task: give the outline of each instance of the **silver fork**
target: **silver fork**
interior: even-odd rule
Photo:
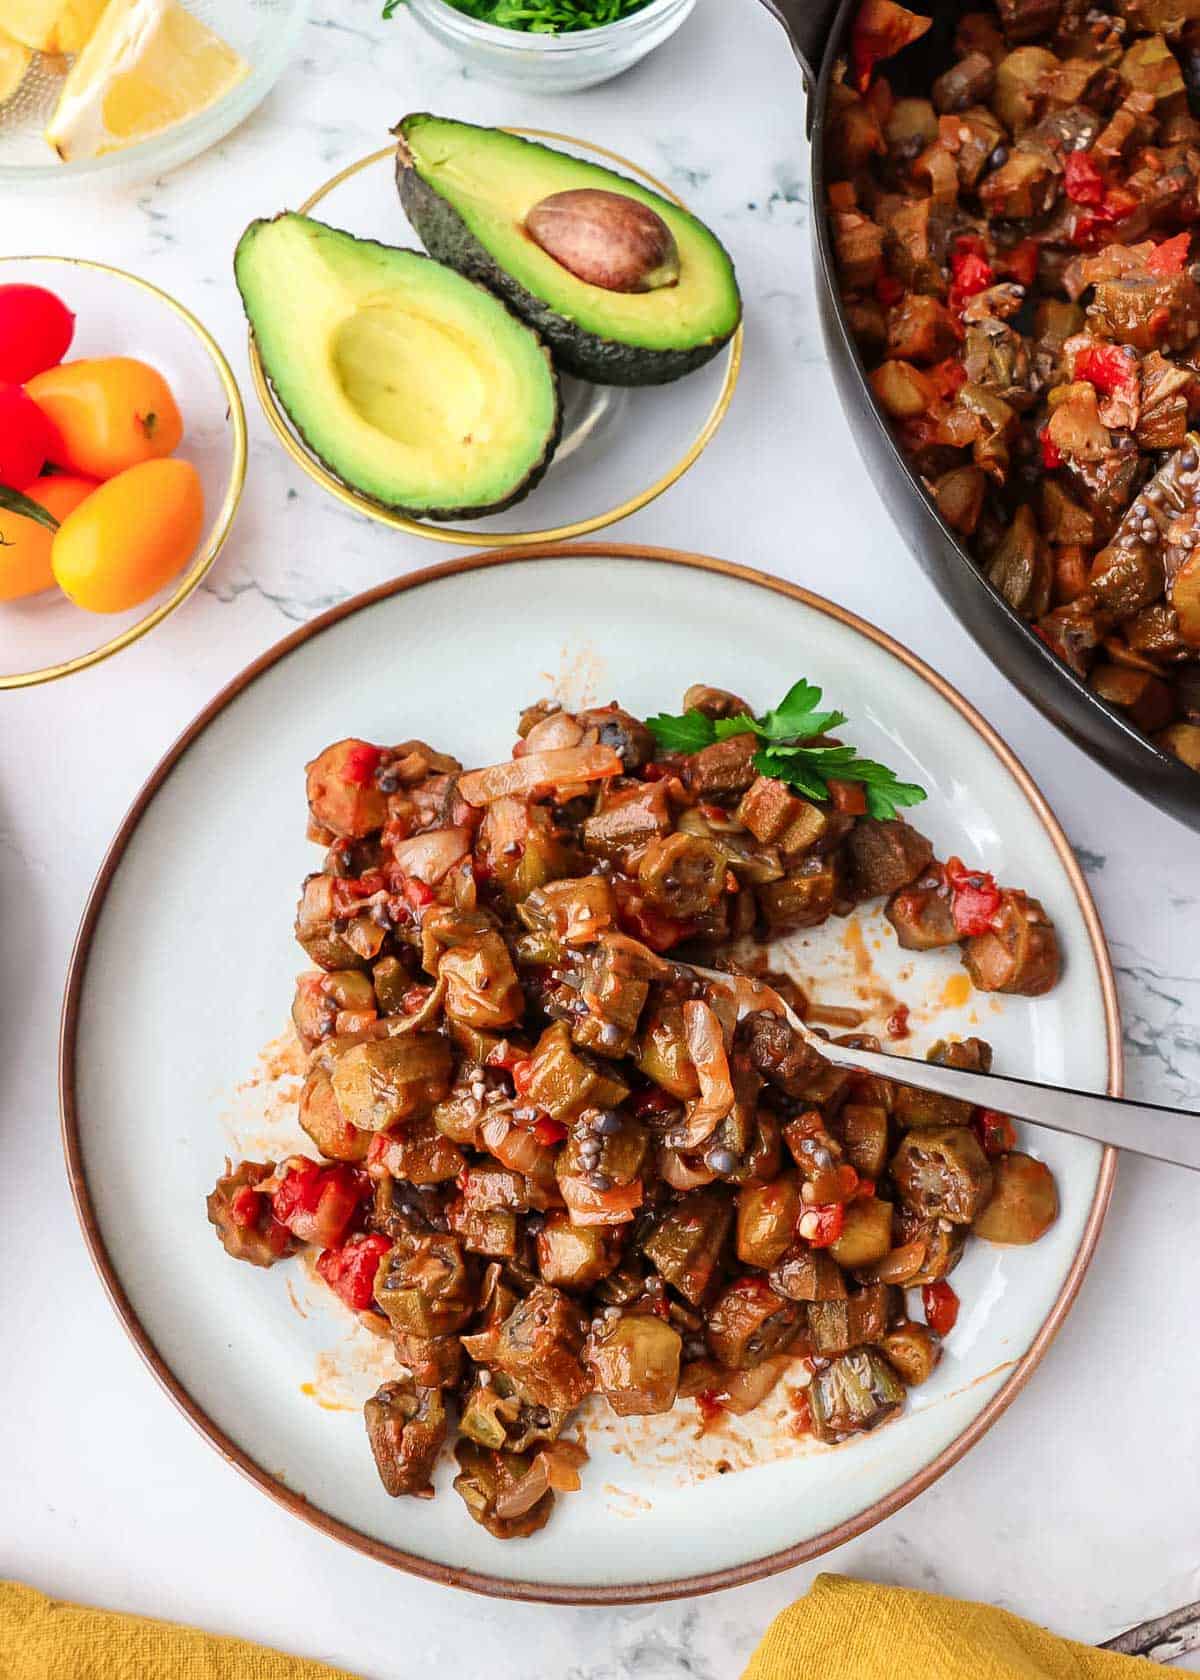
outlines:
[[[679,962],[677,966],[726,989],[735,997],[741,1014],[765,1008],[784,1016],[791,1027],[831,1064],[882,1075],[932,1093],[969,1102],[1054,1130],[1127,1150],[1200,1172],[1200,1114],[1011,1076],[972,1072],[880,1051],[863,1050],[829,1041],[809,1028],[773,989],[760,980]]]

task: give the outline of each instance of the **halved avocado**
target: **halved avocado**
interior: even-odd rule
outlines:
[[[406,116],[398,126],[397,179],[402,205],[430,254],[493,289],[545,339],[563,370],[597,383],[643,385],[671,382],[711,360],[735,332],[741,317],[741,302],[732,261],[715,235],[691,214],[635,181],[600,166],[501,131],[419,113]],[[531,213],[557,194],[618,195],[652,210],[673,236],[677,261],[658,268],[646,290],[618,290],[584,280],[536,243],[526,224]]]
[[[433,519],[483,515],[508,507],[528,493],[543,475],[560,437],[561,409],[557,378],[546,346],[489,291],[420,253],[366,241],[297,214],[288,213],[249,225],[237,247],[234,271],[263,365],[282,406],[309,447],[344,483],[386,507]]]

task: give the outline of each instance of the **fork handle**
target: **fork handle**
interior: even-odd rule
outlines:
[[[862,1051],[816,1039],[796,1019],[792,1021],[828,1060],[842,1067],[861,1068],[940,1095],[961,1099],[1067,1134],[1083,1137],[1200,1172],[1200,1114],[1168,1107],[1002,1075],[978,1073],[882,1052]]]

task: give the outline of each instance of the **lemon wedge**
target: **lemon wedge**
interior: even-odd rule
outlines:
[[[0,0],[0,31],[30,49],[52,55],[79,53],[90,37],[105,7],[106,0]]]
[[[109,0],[98,25],[70,70],[45,137],[65,161],[97,157],[155,136],[211,107],[249,74],[249,66],[235,50],[175,0]]]
[[[29,48],[0,34],[0,106],[6,103],[18,90],[33,58]]]

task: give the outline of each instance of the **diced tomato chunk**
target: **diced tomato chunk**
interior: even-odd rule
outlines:
[[[852,1198],[853,1201],[861,1201],[873,1198],[877,1192],[877,1186],[875,1181],[869,1178],[860,1178]]]
[[[1007,1116],[991,1109],[980,1108],[974,1117],[973,1128],[985,1153],[991,1158],[995,1158],[1012,1150],[1016,1144],[1016,1133],[1012,1120]]]
[[[532,1134],[536,1142],[545,1147],[552,1147],[564,1141],[568,1134],[567,1127],[549,1116],[545,1116],[537,1121],[532,1128]]]
[[[945,1280],[940,1280],[922,1287],[922,1298],[926,1321],[930,1328],[940,1336],[945,1336],[952,1330],[957,1320],[960,1303],[957,1294]]]
[[[524,1097],[528,1092],[533,1074],[533,1064],[532,1059],[526,1056],[513,1063],[510,1070],[516,1092]]]
[[[807,1208],[801,1215],[797,1226],[798,1234],[805,1239],[812,1248],[828,1247],[842,1235],[845,1221],[845,1205],[839,1202]]]
[[[995,275],[989,260],[985,242],[978,235],[963,235],[956,239],[950,255],[950,262],[952,281],[949,294],[949,305],[952,311],[959,312],[970,298],[985,290],[994,283]]]
[[[890,308],[904,296],[904,286],[902,282],[882,268],[875,279],[874,290],[877,301],[885,308]]]
[[[807,1392],[803,1389],[796,1389],[789,1392],[789,1407],[791,1412],[790,1429],[796,1435],[809,1435],[813,1432],[811,1408]]]
[[[910,1036],[910,1026],[909,1022],[910,1012],[909,1006],[901,1003],[889,1017],[886,1026],[887,1037],[892,1040],[900,1040]]]
[[[393,1246],[388,1238],[377,1232],[352,1237],[344,1246],[326,1248],[316,1262],[316,1271],[340,1299],[354,1311],[363,1311],[371,1307],[374,1297],[374,1285],[380,1262]]]
[[[623,878],[617,877],[614,883],[618,904],[618,922],[623,931],[647,945],[656,952],[664,952],[688,937],[694,931],[694,922],[677,920],[662,913],[646,902],[641,893]]]
[[[1148,260],[1147,266],[1153,274],[1159,277],[1170,277],[1181,273],[1188,260],[1190,245],[1190,234],[1185,231],[1158,244]]]
[[[709,1424],[713,1422],[723,1414],[725,1409],[717,1395],[716,1391],[711,1389],[701,1391],[695,1395],[695,1402],[703,1424]]]
[[[932,19],[909,11],[892,0],[862,0],[852,28],[851,49],[855,85],[860,93],[867,93],[876,63],[894,55],[923,35],[931,27]]]
[[[359,743],[350,749],[345,758],[343,770],[344,779],[357,786],[365,786],[372,780],[382,758],[382,751],[377,747],[364,743]]]
[[[958,857],[951,857],[945,865],[945,875],[952,892],[952,915],[956,929],[962,938],[978,936],[989,931],[1002,903],[1001,893],[993,877],[986,871],[968,869]]]
[[[1047,428],[1043,428],[1038,432],[1038,437],[1043,467],[1048,471],[1054,471],[1062,465],[1064,457],[1058,446],[1050,436]]]
[[[1133,195],[1119,188],[1107,190],[1102,202],[1088,209],[1077,217],[1071,237],[1072,244],[1081,249],[1093,248],[1110,238],[1113,226],[1138,208],[1138,201]]]
[[[1119,347],[1112,345],[1098,345],[1083,350],[1075,358],[1074,371],[1076,379],[1089,381],[1100,394],[1107,395],[1133,386],[1136,378],[1134,360]]]
[[[1106,191],[1103,175],[1090,151],[1084,150],[1070,153],[1066,157],[1064,171],[1064,183],[1066,194],[1073,202],[1095,206],[1102,204]]]
[[[370,1192],[367,1181],[347,1165],[323,1168],[313,1161],[303,1160],[291,1165],[271,1198],[275,1218],[300,1240],[331,1248],[342,1242],[360,1204]]]
[[[243,1185],[235,1193],[230,1202],[230,1214],[235,1224],[244,1229],[251,1228],[258,1223],[266,1197],[249,1185]]]

